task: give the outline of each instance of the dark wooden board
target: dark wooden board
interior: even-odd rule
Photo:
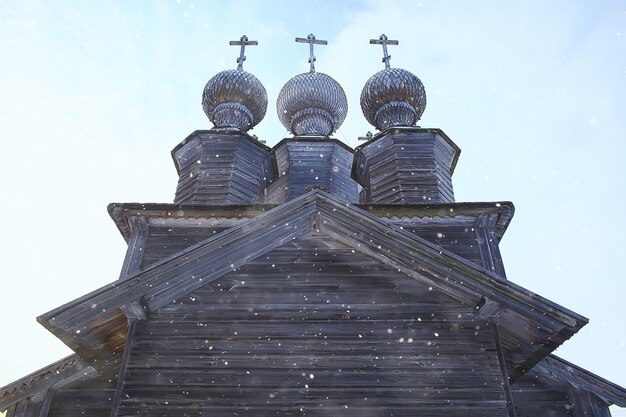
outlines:
[[[334,240],[308,236],[296,239],[153,312],[148,321],[137,321],[118,415],[171,415],[196,412],[205,415],[268,415],[289,416],[302,407],[306,414],[361,415],[441,415],[446,407],[448,416],[507,416],[506,403],[491,325],[477,319],[471,307],[423,284]]]

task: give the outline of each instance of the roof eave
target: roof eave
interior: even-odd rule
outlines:
[[[6,410],[10,406],[36,393],[48,389],[64,379],[81,372],[89,372],[93,370],[79,355],[73,354],[23,377],[3,387],[0,387],[0,411]]]
[[[314,227],[341,241],[345,241],[374,258],[405,271],[409,276],[417,278],[462,300],[464,296],[470,302],[484,296],[508,309],[518,312],[545,329],[536,331],[530,346],[538,338],[543,341],[527,354],[532,358],[521,365],[532,365],[557,347],[549,339],[541,339],[547,328],[551,335],[559,333],[558,341],[567,339],[587,323],[587,319],[488,271],[355,206],[348,205],[320,191],[315,190],[186,249],[149,267],[124,281],[117,281],[47,313],[38,318],[43,325],[77,352],[82,339],[89,336],[89,327],[96,324],[100,309],[124,311],[123,305],[138,301],[143,297],[155,297],[147,292],[159,293],[158,301],[147,301],[154,308],[179,296],[181,291],[191,291],[200,283],[188,281],[189,277],[180,278],[181,282],[173,286],[171,280],[176,279],[176,266],[194,257],[201,263],[206,255],[219,264],[219,251],[225,245],[247,245],[250,233],[270,233],[277,239],[269,246],[255,249],[254,256],[260,256],[258,251],[268,251],[279,245],[281,240],[291,239],[294,232],[291,225],[287,229],[284,225],[299,221],[303,226],[297,233],[304,233],[306,228]],[[229,261],[224,268],[213,270],[211,280],[216,279],[233,268]],[[246,258],[235,261],[235,267],[245,264]],[[168,285],[161,289],[162,279],[169,279]]]

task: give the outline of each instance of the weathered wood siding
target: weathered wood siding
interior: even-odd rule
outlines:
[[[499,252],[497,240],[492,238],[475,217],[467,217],[459,216],[451,218],[411,218],[388,220],[393,224],[401,227],[406,230],[470,261],[487,269],[504,276],[504,270]],[[172,255],[190,246],[228,229],[229,225],[220,225],[218,220],[214,225],[208,226],[189,220],[190,224],[178,225],[174,222],[163,226],[150,225],[147,232],[147,239],[139,243],[140,247],[136,248],[129,247],[129,251],[138,251],[141,255],[141,268],[145,268],[155,262]]]
[[[532,370],[529,373],[521,377],[516,383],[511,386],[515,407],[517,417],[572,417],[572,406],[565,392],[554,387],[550,387],[539,381]]]
[[[149,320],[137,322],[122,391],[119,415],[173,416],[192,415],[217,416],[361,415],[366,416],[508,416],[491,325],[476,321],[472,306],[466,306],[433,289],[331,240],[308,237],[298,239],[152,313]]]
[[[483,265],[479,247],[476,236],[475,219],[471,217],[459,217],[455,218],[415,218],[393,221],[393,224],[401,227],[405,230],[410,232],[460,256],[478,265]]]
[[[111,401],[115,391],[116,385],[116,380],[110,381],[97,376],[86,379],[82,379],[67,385],[59,389],[54,392],[47,417],[82,417],[86,416],[95,417],[110,417]]]
[[[389,129],[368,142],[356,148],[352,177],[365,189],[360,198],[362,203],[421,204],[454,202],[454,196],[451,177],[456,157],[460,151],[440,130],[432,129],[409,128],[411,129]]]
[[[492,223],[495,221],[496,215],[474,217],[467,216],[420,218],[410,218],[391,220],[392,223],[461,257],[501,276],[506,277],[504,267],[500,253],[498,240],[494,235]]]
[[[552,370],[549,362],[543,361],[540,365],[521,377],[515,384],[511,386],[517,417],[610,417],[610,412],[607,403],[592,392],[576,386],[576,376],[568,375],[564,378],[561,372]]]
[[[353,159],[353,151],[336,139],[296,137],[292,139],[285,139],[274,147],[279,176],[279,180],[267,188],[266,202],[273,203],[282,203],[302,195],[311,189],[318,188],[335,196],[343,201],[356,203],[359,199],[358,192],[358,185],[351,177],[351,170]]]
[[[253,204],[263,201],[265,187],[275,178],[276,168],[273,154],[271,149],[255,140],[245,133],[239,132],[196,131],[171,152],[179,174],[179,179],[174,202],[178,204]]]
[[[144,268],[158,261],[176,253],[190,246],[208,238],[228,228],[224,226],[206,227],[194,227],[169,225],[167,226],[150,226],[148,232],[148,237],[144,247],[140,248],[143,252],[143,256],[141,268]]]

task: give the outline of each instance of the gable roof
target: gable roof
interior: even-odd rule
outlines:
[[[96,371],[78,355],[73,354],[49,365],[20,379],[0,388],[0,411],[7,409],[9,406],[34,394],[48,389],[53,387],[57,388],[61,384],[72,381],[74,376],[78,374],[85,375]]]
[[[114,282],[38,317],[38,321],[97,369],[103,369],[116,362],[124,348],[127,316],[141,317],[142,313],[158,308],[210,282],[289,241],[312,231],[329,236],[406,274],[446,293],[466,304],[476,307],[477,314],[485,314],[496,305],[503,336],[503,346],[509,374],[513,380],[521,375],[586,324],[587,319],[434,245],[359,208],[339,201],[320,191],[315,190],[242,223],[150,266],[126,280]]]
[[[551,354],[539,362],[532,370],[532,376],[549,386],[568,384],[579,388],[585,391],[595,394],[610,405],[616,405],[622,407],[626,407],[626,389],[555,355]]]

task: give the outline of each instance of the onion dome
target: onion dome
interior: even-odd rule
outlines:
[[[283,87],[278,95],[277,104],[278,117],[285,128],[297,136],[309,135],[322,136],[329,136],[338,129],[345,119],[347,112],[347,99],[344,91],[337,81],[324,73],[310,72],[297,75],[289,80]]]
[[[331,77],[323,73],[315,72],[314,63],[316,59],[313,53],[313,44],[327,44],[326,41],[316,39],[311,33],[307,38],[296,38],[296,42],[309,43],[310,47],[310,72],[297,75],[289,80],[282,88],[277,99],[277,111],[279,119],[285,128],[296,136],[329,136],[338,129],[345,119],[348,107],[345,93],[339,83]]]
[[[244,50],[246,45],[257,45],[258,41],[250,41],[244,34],[240,41],[231,41],[230,45],[241,45],[241,51],[240,56],[237,60],[238,66],[237,70],[228,70],[220,72],[209,80],[204,89],[202,99],[202,106],[205,113],[216,128],[234,128],[245,132],[257,125],[264,117],[266,112],[268,99],[266,90],[259,80],[253,75],[243,70],[243,61],[245,61]]]
[[[371,40],[370,43],[383,44],[384,56],[382,60],[385,64],[386,68],[370,77],[362,90],[360,102],[363,113],[368,122],[381,131],[392,126],[413,126],[419,121],[426,107],[426,95],[424,87],[419,78],[407,70],[390,67],[389,62],[391,56],[387,54],[386,45],[397,45],[398,41],[389,40],[383,33],[378,40]]]

